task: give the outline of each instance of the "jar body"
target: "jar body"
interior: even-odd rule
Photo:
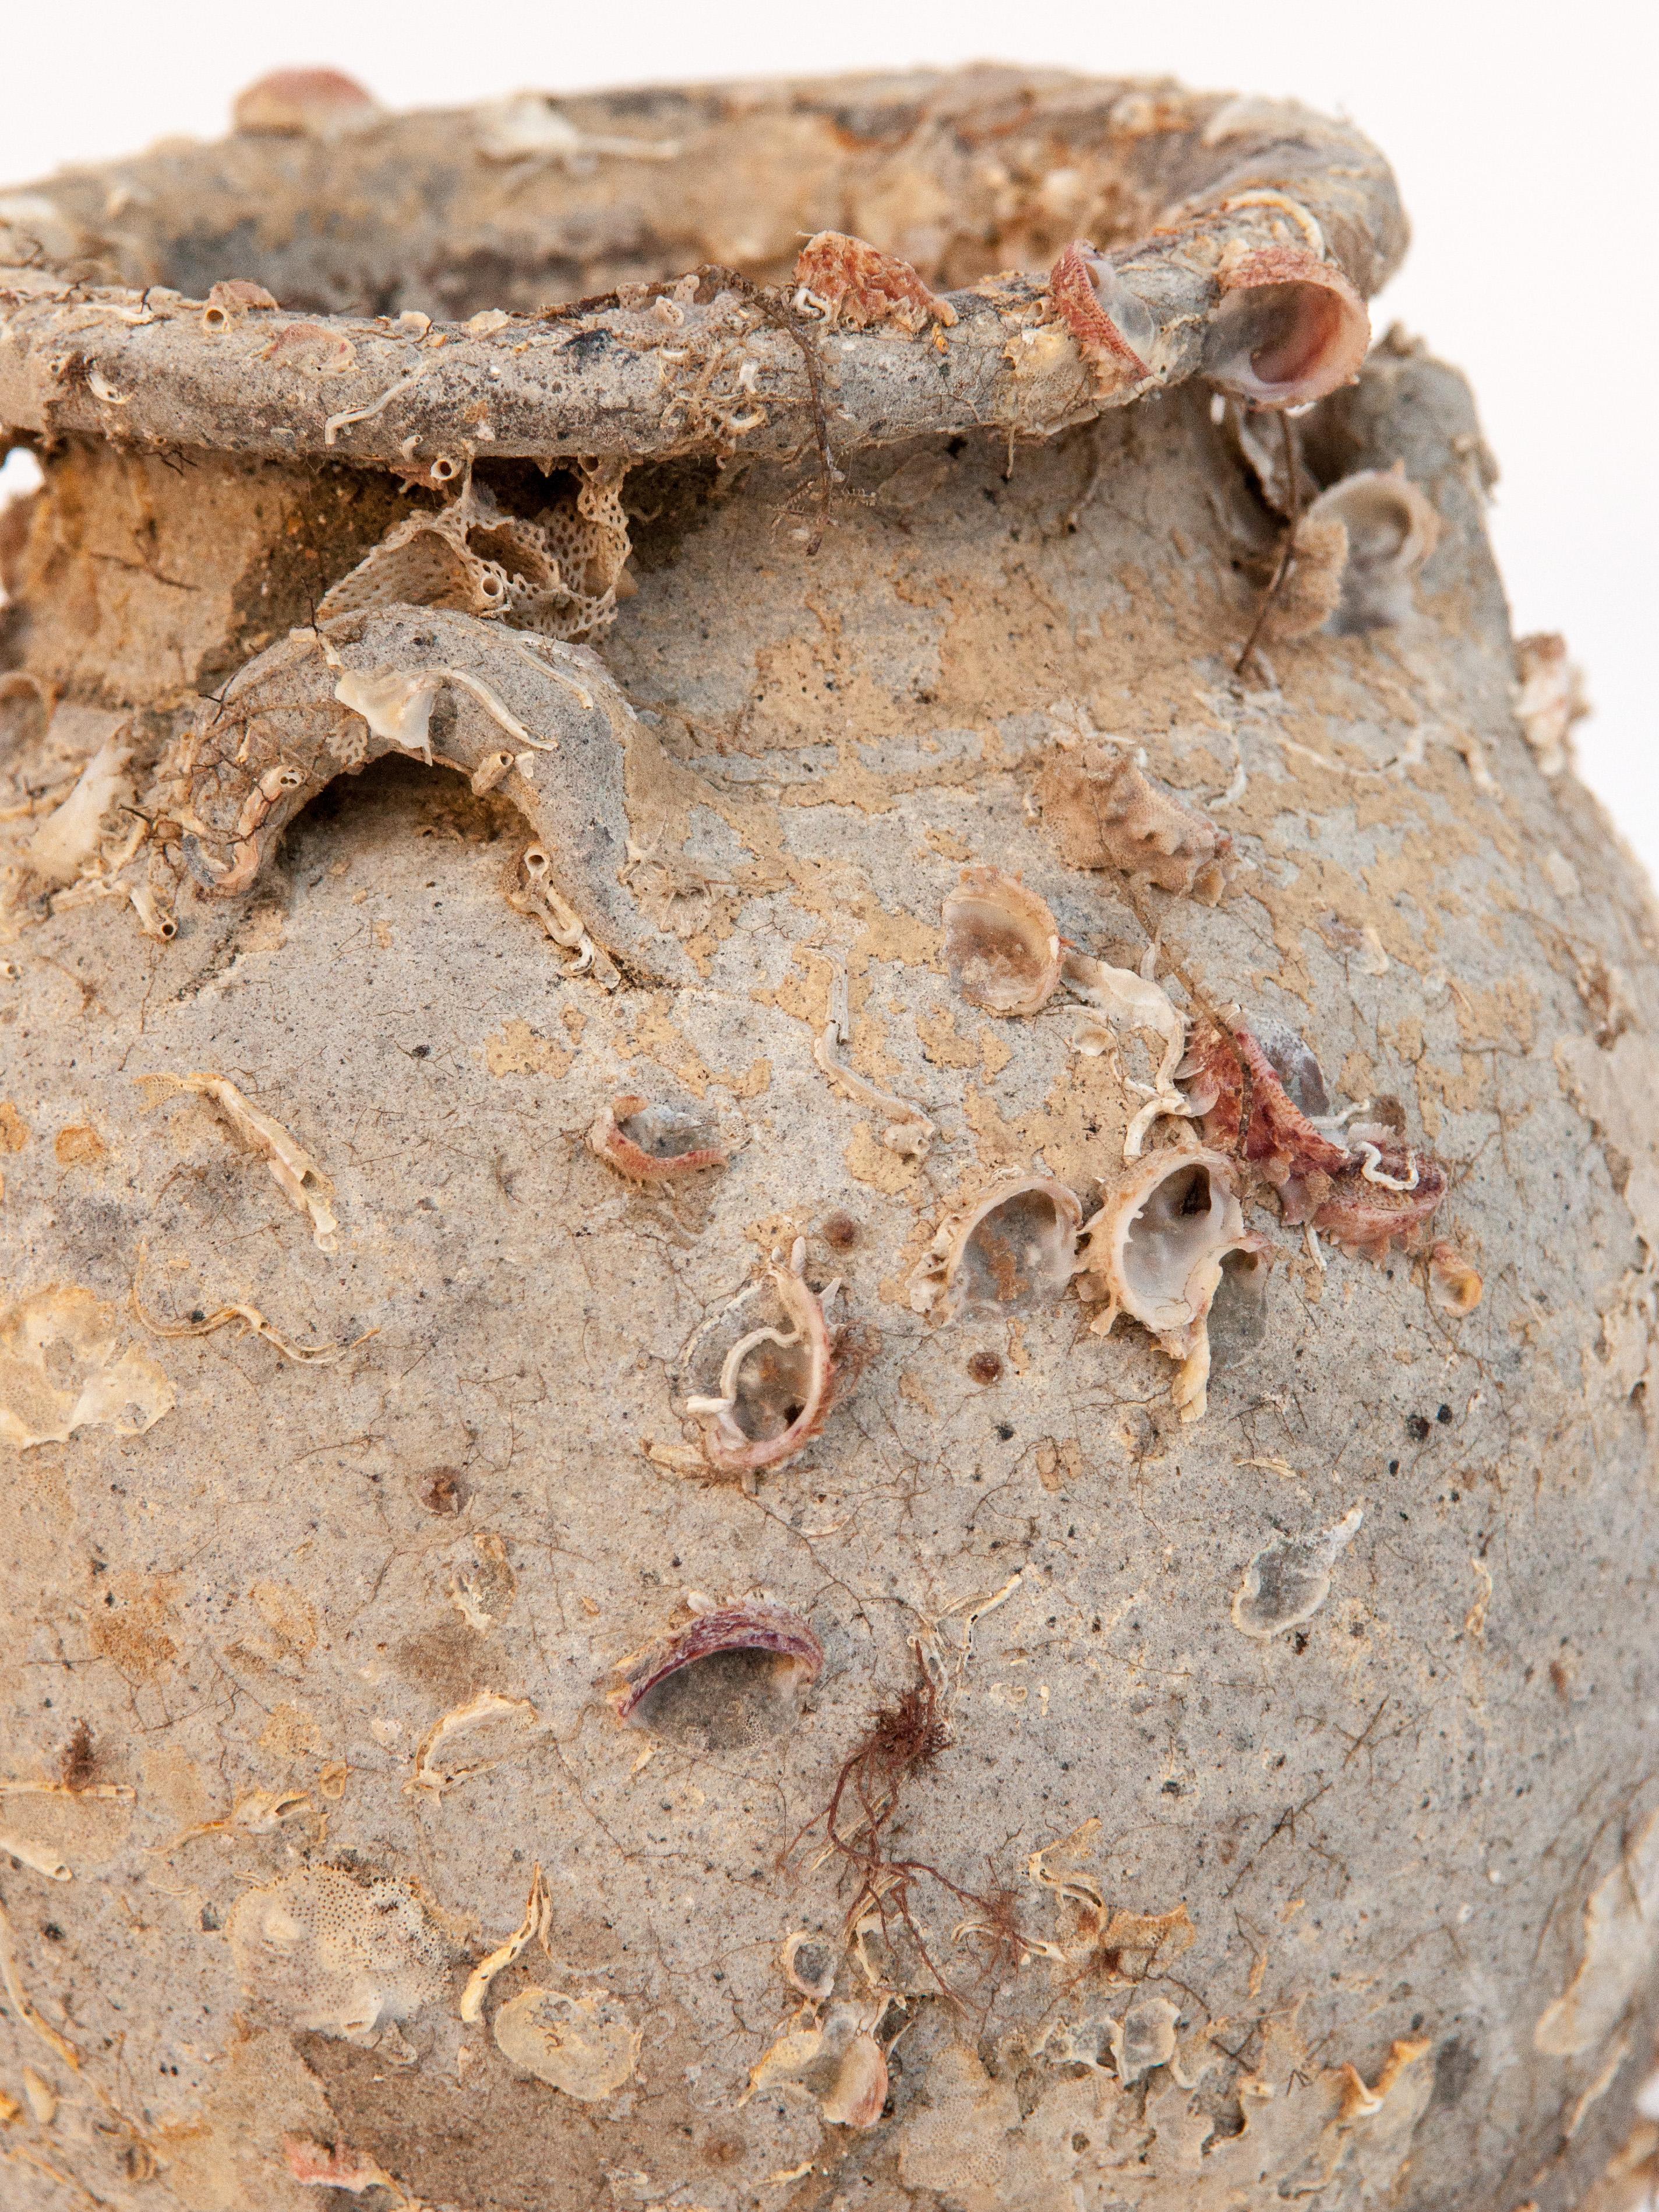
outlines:
[[[306,2203],[303,2145],[349,2145],[422,2198],[473,2208],[592,2203],[619,2170],[713,2208],[851,2191],[884,2205],[1372,2203],[1570,2206],[1605,2160],[1653,2014],[1639,1919],[1608,1949],[1609,1872],[1656,1880],[1636,1753],[1653,1663],[1643,1079],[1656,981],[1647,894],[1580,789],[1542,777],[1513,720],[1511,643],[1483,533],[1468,395],[1437,363],[1385,348],[1310,432],[1340,473],[1402,461],[1445,526],[1407,623],[1282,644],[1237,676],[1269,526],[1205,398],[1176,393],[1030,448],[969,435],[859,455],[827,514],[775,465],[668,464],[635,485],[635,592],[601,650],[638,718],[625,742],[626,882],[665,962],[606,992],[507,902],[523,828],[500,797],[405,760],[330,786],[245,896],[181,902],[177,939],[153,943],[111,901],[70,905],[17,938],[7,1012],[7,1237],[16,1427],[51,1429],[46,1292],[72,1285],[109,1310],[75,1340],[100,1413],[12,1457],[13,1759],[46,1769],[82,1721],[112,1790],[6,1799],[7,1835],[72,1870],[73,1944],[46,1940],[37,1874],[7,1885],[27,1987],[87,2055],[120,2033],[152,2075],[126,2124],[147,2203]],[[1180,1419],[1167,1358],[1130,1322],[1102,1336],[1071,1295],[930,1321],[910,1289],[939,1224],[1000,1177],[1038,1173],[1092,1200],[1120,1172],[1139,1049],[1082,1054],[1063,1005],[1003,1019],[965,1002],[944,956],[942,905],[968,865],[1018,872],[1083,951],[1179,980],[1177,994],[1296,1030],[1340,1103],[1388,1098],[1452,1175],[1436,1226],[1480,1267],[1484,1302],[1451,1319],[1418,1259],[1324,1254],[1252,1201],[1277,1251],[1261,1312],[1218,1340],[1206,1414]],[[139,704],[155,730],[303,613],[271,515],[344,514],[350,479],[235,466],[248,550],[180,518],[133,591],[221,593],[183,669],[159,614],[25,594],[16,653],[71,695]],[[769,1268],[839,1279],[839,1397],[804,1452],[741,1480],[698,1462],[702,1346]],[[1233,835],[1232,880],[1215,907],[1064,860],[1032,789],[1043,760],[1098,734],[1144,747],[1148,772]],[[612,1668],[702,1608],[760,1601],[809,1620],[823,1662],[803,1699],[769,1660],[618,1721]],[[621,1180],[586,1134],[619,1093],[700,1119],[726,1164],[668,1188]],[[526,2070],[491,2025],[538,1983],[586,2007],[583,2049],[636,2042],[623,2079],[596,2094]],[[332,1237],[242,1148],[211,1097],[138,1082],[213,1070],[284,1126],[331,1183]],[[926,1681],[949,1738],[850,1820],[872,1711]],[[1322,1598],[1267,1635],[1240,1599],[1267,1553],[1346,1525]],[[392,1962],[304,1886],[325,1865],[421,1923]],[[520,1923],[539,1865],[552,1927],[496,1971],[477,2021],[458,2016],[469,1969]],[[98,563],[49,483],[23,566],[92,579]],[[908,2023],[875,2107],[848,2120],[852,2044]],[[834,1992],[805,2014],[779,1953],[801,1930],[830,1956]],[[445,1723],[494,1700],[489,1756],[442,1764]],[[871,1086],[938,1126],[923,1157],[892,1143]],[[371,494],[356,538],[316,533],[325,585],[385,524]],[[112,2203],[138,2190],[90,2142],[86,2172]]]

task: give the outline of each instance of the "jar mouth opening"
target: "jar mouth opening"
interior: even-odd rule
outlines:
[[[0,337],[21,321],[58,386],[44,399],[0,361],[0,418],[25,429],[84,429],[125,442],[172,441],[295,458],[320,451],[396,467],[412,437],[434,484],[491,452],[525,457],[799,451],[826,434],[824,392],[842,447],[982,427],[1038,438],[1204,369],[1203,332],[1219,302],[1224,257],[1325,239],[1361,295],[1384,281],[1403,247],[1404,227],[1388,166],[1357,133],[1296,108],[1051,71],[983,67],[955,72],[558,95],[528,92],[466,109],[390,113],[334,71],[280,71],[241,96],[233,133],[215,143],[178,141],[0,195]],[[1135,382],[1114,381],[1062,326],[1048,272],[1081,240],[1142,335]],[[829,234],[846,247],[830,295],[797,268],[804,246]],[[74,303],[77,344],[64,355],[61,308]]]

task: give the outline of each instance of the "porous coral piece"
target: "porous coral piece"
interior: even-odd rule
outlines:
[[[1147,358],[1156,335],[1156,324],[1145,302],[1124,283],[1113,263],[1085,240],[1074,240],[1061,252],[1048,274],[1048,301],[1094,369],[1097,387],[1110,393],[1140,381],[1151,374]]]
[[[1185,1420],[1199,1419],[1206,1410],[1210,1359],[1206,1321],[1229,1253],[1266,1250],[1264,1241],[1245,1229],[1231,1162],[1217,1152],[1164,1151],[1142,1161],[1108,1191],[1079,1238],[1079,1294],[1090,1301],[1106,1300],[1105,1310],[1091,1325],[1094,1334],[1109,1334],[1121,1311],[1151,1331],[1163,1352],[1182,1363],[1170,1395]]]
[[[1054,915],[1045,902],[1015,876],[988,866],[964,867],[957,887],[944,902],[945,952],[953,984],[969,1002],[1000,1017],[1034,1013],[1046,1003],[1060,979],[1061,942]]]
[[[587,1143],[595,1156],[629,1182],[646,1186],[671,1183],[696,1173],[727,1165],[727,1156],[722,1149],[706,1141],[707,1133],[697,1117],[647,1100],[638,1094],[618,1095],[603,1109],[587,1133]]]
[[[227,1935],[244,1990],[252,2001],[270,2007],[295,2027],[355,2042],[366,2043],[384,2026],[408,2019],[443,1991],[449,1949],[412,1888],[402,1881],[368,1877],[324,1863],[301,1867],[239,1898],[227,1921]]]
[[[736,1602],[697,1612],[686,1626],[617,1663],[624,1684],[612,1697],[619,1719],[630,1720],[653,1690],[672,1676],[719,1652],[742,1651],[771,1654],[792,1673],[798,1691],[815,1683],[823,1666],[823,1647],[808,1621],[781,1605],[758,1601]]]
[[[1149,781],[1129,751],[1112,746],[1087,744],[1060,746],[1051,754],[1035,782],[1034,797],[1067,866],[1081,869],[1114,869],[1170,892],[1194,896],[1206,903],[1216,904],[1225,887],[1224,861],[1233,845],[1231,836]]]
[[[797,305],[820,307],[830,324],[843,323],[860,330],[888,324],[917,335],[932,324],[945,327],[955,326],[958,316],[949,302],[933,293],[910,263],[848,234],[823,230],[807,240],[794,265]]]
[[[1390,469],[1359,471],[1336,483],[1319,495],[1297,526],[1298,548],[1306,532],[1340,526],[1346,535],[1346,560],[1339,564],[1334,628],[1345,634],[1398,625],[1410,618],[1414,581],[1438,544],[1443,526],[1438,512],[1425,493],[1405,477],[1402,463]]]
[[[908,1283],[910,1309],[945,1325],[975,1310],[999,1309],[1018,1314],[1058,1302],[1072,1276],[1083,1208],[1073,1192],[1049,1176],[1017,1172],[1000,1178],[964,1206],[945,1216]]]
[[[785,1328],[767,1324],[749,1330],[730,1346],[721,1365],[718,1395],[696,1395],[687,1401],[686,1412],[702,1424],[701,1449],[708,1465],[720,1474],[745,1479],[795,1457],[820,1433],[835,1401],[839,1371],[836,1349],[823,1307],[839,1285],[828,1286],[821,1297],[805,1281],[805,1241],[797,1239],[787,1264],[769,1266],[763,1279],[775,1297]]]
[[[1370,343],[1370,322],[1364,302],[1340,265],[1304,247],[1279,245],[1224,255],[1218,276],[1222,300],[1205,333],[1205,374],[1219,387],[1261,408],[1285,408],[1318,399],[1355,379]]]
[[[508,513],[483,485],[469,477],[459,497],[443,508],[418,511],[397,526],[325,594],[318,608],[319,622],[395,604],[447,607],[483,617],[501,617],[511,625],[566,641],[591,641],[613,621],[631,545],[627,518],[619,496],[623,470],[593,465],[579,468],[577,490],[531,519]]]
[[[233,129],[250,135],[299,136],[328,139],[372,119],[379,112],[377,102],[362,84],[344,73],[330,68],[280,69],[258,78],[237,95],[233,105]]]
[[[1327,1233],[1348,1253],[1382,1260],[1397,1240],[1407,1242],[1433,1214],[1447,1188],[1446,1170],[1431,1155],[1402,1145],[1390,1127],[1355,1124],[1346,1145],[1318,1127],[1289,1093],[1283,1073],[1255,1034],[1239,1019],[1221,1024],[1207,1018],[1195,1027],[1182,1074],[1207,1144],[1253,1168],[1278,1192],[1285,1223]],[[1289,1066],[1282,1042],[1278,1056]]]
[[[578,1996],[540,1985],[522,1991],[496,2013],[492,2028],[498,2046],[513,2064],[580,2102],[599,2102],[623,2087],[635,2071],[642,2032],[632,2021],[621,2000],[603,1989],[591,1989]]]

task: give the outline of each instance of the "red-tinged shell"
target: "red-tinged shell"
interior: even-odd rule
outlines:
[[[1310,1223],[1349,1253],[1384,1257],[1395,1239],[1409,1237],[1434,1213],[1448,1187],[1445,1169],[1430,1155],[1404,1147],[1387,1130],[1356,1131],[1354,1150],[1318,1130],[1292,1099],[1260,1041],[1242,1022],[1224,1029],[1207,1020],[1196,1026],[1182,1074],[1207,1143],[1255,1168],[1279,1193],[1286,1224]]]
[[[1219,271],[1222,298],[1206,335],[1205,373],[1214,384],[1258,407],[1285,408],[1317,399],[1355,379],[1370,343],[1370,322],[1364,303],[1340,266],[1302,247],[1276,246],[1243,254]]]
[[[727,1155],[718,1146],[688,1141],[701,1133],[692,1118],[649,1103],[643,1097],[626,1093],[611,1099],[588,1131],[587,1143],[595,1155],[627,1180],[643,1185],[662,1185],[727,1164]],[[680,1136],[689,1139],[677,1150],[674,1140]]]
[[[823,1666],[823,1649],[808,1621],[786,1608],[769,1603],[737,1603],[699,1613],[684,1628],[618,1667],[626,1685],[613,1699],[620,1719],[629,1720],[652,1691],[673,1674],[716,1653],[735,1650],[763,1651],[793,1662],[805,1688],[816,1681]]]
[[[1132,344],[1107,305],[1094,271],[1111,269],[1085,240],[1077,240],[1067,246],[1056,259],[1049,274],[1048,290],[1052,307],[1067,326],[1085,357],[1094,366],[1101,389],[1112,391],[1145,378],[1151,373],[1146,362]]]
[[[1292,1101],[1258,1039],[1241,1023],[1223,1029],[1205,1020],[1194,1027],[1182,1078],[1200,1115],[1206,1143],[1257,1168],[1286,1198],[1285,1218],[1294,1225],[1306,1217],[1296,1208],[1303,1193],[1311,1188],[1315,1197],[1323,1197],[1323,1179],[1335,1178],[1354,1164],[1347,1149],[1318,1130]]]
[[[377,102],[363,86],[342,71],[322,68],[281,70],[270,72],[244,89],[235,99],[231,115],[235,131],[261,135],[325,136],[364,119],[377,112]]]
[[[809,240],[796,260],[793,280],[828,308],[828,320],[859,329],[895,324],[915,335],[932,323],[949,328],[957,322],[956,312],[948,301],[933,294],[912,264],[851,234],[823,230]]]
[[[1310,1212],[1312,1225],[1352,1255],[1383,1261],[1395,1241],[1408,1241],[1434,1213],[1446,1193],[1448,1180],[1445,1168],[1430,1155],[1394,1145],[1378,1145],[1373,1170],[1402,1182],[1415,1180],[1412,1189],[1396,1190],[1366,1176],[1364,1158],[1357,1161],[1333,1182],[1328,1193]]]

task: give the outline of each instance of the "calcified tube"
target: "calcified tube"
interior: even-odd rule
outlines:
[[[647,1100],[637,1094],[623,1094],[613,1098],[602,1110],[587,1133],[587,1143],[593,1154],[628,1181],[644,1186],[666,1184],[727,1164],[725,1151],[706,1141],[707,1133],[696,1117]]]
[[[793,1458],[820,1432],[833,1405],[837,1370],[834,1346],[820,1297],[805,1280],[805,1242],[797,1239],[787,1266],[771,1265],[764,1278],[775,1296],[786,1327],[763,1325],[746,1333],[726,1352],[717,1393],[688,1399],[686,1412],[702,1425],[702,1451],[709,1467],[720,1474],[746,1478]]]

